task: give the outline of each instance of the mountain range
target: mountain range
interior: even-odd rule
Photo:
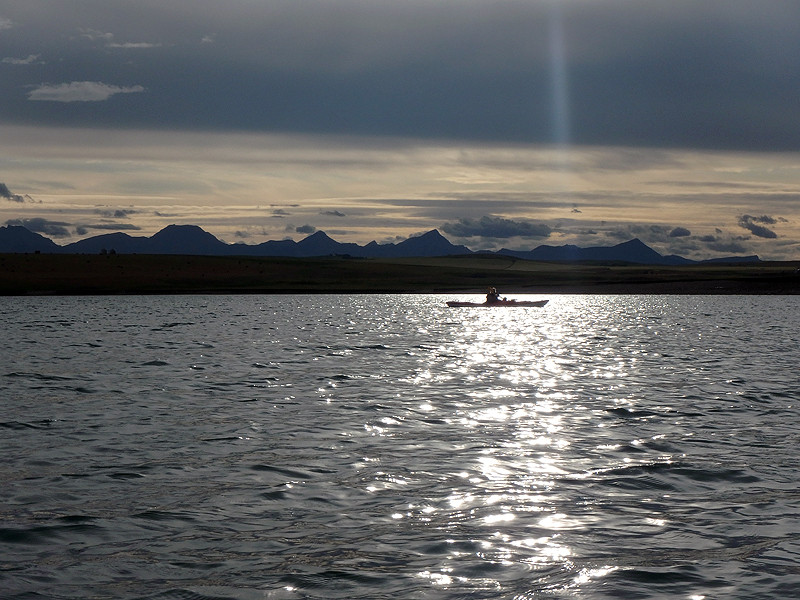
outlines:
[[[22,226],[10,225],[0,228],[0,253],[36,253],[96,254],[106,252],[124,254],[169,254],[227,256],[295,257],[346,256],[357,258],[427,257],[478,254],[465,246],[452,244],[435,229],[419,236],[412,237],[398,243],[377,244],[374,240],[366,245],[337,242],[320,230],[298,242],[292,240],[268,241],[260,244],[225,243],[196,225],[170,225],[150,237],[134,236],[119,232],[99,235],[61,246],[49,239]],[[529,251],[502,249],[492,253],[530,260],[561,262],[622,262],[639,264],[668,265],[692,264],[697,262],[675,255],[661,255],[637,238],[614,246],[599,246],[583,248],[572,245],[555,246],[541,245]],[[700,262],[759,262],[758,256],[733,256]]]

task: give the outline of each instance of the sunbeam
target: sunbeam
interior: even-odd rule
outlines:
[[[554,141],[560,148],[565,149],[570,140],[570,115],[566,47],[561,0],[551,0],[551,6],[549,26],[549,45],[551,84],[551,104],[553,135]]]

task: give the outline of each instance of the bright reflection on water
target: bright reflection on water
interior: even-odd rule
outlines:
[[[724,598],[790,597],[800,583],[796,454],[799,346],[795,332],[800,305],[795,298],[583,296],[554,296],[545,308],[450,309],[436,296],[312,296],[289,300],[283,297],[219,297],[17,300],[4,311],[9,344],[20,352],[2,359],[3,392],[7,400],[5,468],[1,472],[2,542],[16,545],[3,559],[5,587],[22,596],[57,587],[63,597],[84,597],[88,587],[99,597],[218,598]]]
[[[429,495],[423,513],[406,513],[447,533],[446,543],[452,548],[436,570],[426,569],[419,574],[444,587],[501,592],[528,580],[534,592],[582,594],[597,598],[609,585],[600,580],[622,569],[630,572],[650,563],[642,553],[669,548],[687,564],[699,560],[698,550],[709,545],[699,532],[675,533],[692,510],[673,506],[677,496],[695,501],[709,490],[698,481],[726,479],[728,470],[706,462],[705,448],[688,458],[686,441],[700,433],[689,421],[705,417],[701,404],[719,410],[742,393],[729,377],[741,370],[728,353],[749,356],[745,343],[758,344],[729,331],[732,308],[720,316],[708,308],[701,316],[693,312],[696,304],[713,304],[713,299],[560,297],[543,310],[464,310],[447,313],[442,342],[420,357],[412,395],[428,413],[440,414],[437,440],[451,439],[453,456],[441,457],[444,470],[433,477],[448,490],[447,503]],[[731,477],[753,477],[737,456]],[[694,587],[691,576],[675,588],[687,597]],[[637,596],[623,585],[609,597]],[[643,575],[658,580],[661,565]],[[671,565],[678,582],[685,567]],[[447,466],[456,463],[461,471],[447,474]],[[697,584],[699,589],[716,588],[719,583]],[[698,474],[678,481],[694,468]]]
[[[591,395],[606,394],[614,406],[631,402],[617,393],[628,370],[635,370],[635,357],[619,355],[611,345],[602,344],[610,326],[587,321],[578,302],[565,298],[557,306],[562,318],[554,321],[547,312],[536,310],[464,310],[448,314],[450,337],[423,361],[426,366],[415,382],[430,407],[438,396],[452,436],[464,439],[454,449],[464,469],[452,483],[448,505],[428,511],[426,518],[445,529],[468,533],[459,541],[479,549],[466,554],[485,563],[470,567],[485,576],[470,578],[470,569],[460,570],[465,554],[453,537],[447,540],[454,548],[439,569],[438,585],[467,584],[473,578],[478,588],[502,590],[502,582],[487,575],[526,566],[532,572],[556,569],[562,572],[575,572],[572,549],[563,533],[589,527],[595,519],[590,510],[571,515],[561,512],[566,500],[558,491],[557,480],[579,472],[581,458],[570,447],[585,446],[587,437],[600,442],[605,436],[602,420],[580,401],[585,399],[585,379],[591,380]],[[563,588],[586,583],[611,571],[610,566],[597,569],[581,569],[573,579],[544,588]],[[462,572],[454,581],[453,572]],[[430,570],[420,574],[432,577]]]

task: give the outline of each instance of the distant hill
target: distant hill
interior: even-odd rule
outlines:
[[[464,246],[452,244],[435,229],[422,235],[409,238],[397,244],[379,244],[373,241],[364,246],[353,243],[339,243],[320,230],[297,243],[291,240],[269,241],[257,245],[233,244],[228,246],[226,253],[232,255],[291,257],[311,257],[336,255],[358,258],[389,258],[431,256],[444,256],[473,253],[470,249]]]
[[[0,227],[0,252],[7,253],[32,253],[37,252],[54,253],[60,251],[61,247],[56,244],[51,240],[29,230],[22,226],[11,225],[6,227]]]
[[[68,253],[98,253],[104,250],[120,253],[162,254],[205,255],[223,255],[228,253],[229,245],[221,241],[211,234],[206,232],[201,227],[190,225],[170,225],[150,237],[133,236],[123,233],[104,234],[81,240],[63,247],[62,251]]]
[[[141,236],[135,237],[124,233],[119,232],[115,233],[103,234],[71,243],[59,249],[63,253],[86,254],[95,254],[111,249],[119,253],[129,254],[140,253],[145,253],[149,238]]]
[[[663,256],[642,242],[638,238],[610,247],[592,247],[582,248],[572,245],[557,246],[542,245],[528,252],[513,251],[504,249],[497,252],[530,260],[564,262],[585,262],[589,261],[600,262],[624,262],[642,264],[665,265],[672,265],[689,264],[694,261],[677,256]]]
[[[466,247],[462,245],[456,246],[452,244],[437,230],[432,230],[422,235],[409,238],[397,244],[393,249],[397,256],[406,256],[410,257],[423,256],[438,256],[458,254],[468,254],[472,252]]]
[[[390,258],[447,256],[473,254],[472,250],[462,245],[454,245],[435,229],[421,235],[412,237],[398,243],[379,244],[373,241],[364,246],[353,243],[339,243],[320,230],[298,242],[292,240],[270,241],[255,245],[238,243],[229,245],[195,225],[170,225],[150,237],[133,236],[123,233],[102,234],[62,246],[45,237],[19,226],[0,227],[0,253],[49,253],[94,254],[109,252],[125,254],[172,254],[218,256],[264,256],[301,258],[338,255],[359,258]],[[697,262],[676,255],[663,256],[637,238],[611,247],[599,246],[584,248],[573,245],[554,246],[542,245],[528,251],[502,249],[495,253],[528,260],[559,262],[616,262],[637,264],[672,265],[692,264]],[[759,262],[758,256],[713,258],[705,262],[726,263]]]
[[[629,241],[608,247],[599,246],[583,248],[573,245],[556,246],[542,245],[530,251],[515,251],[503,249],[496,253],[531,260],[557,262],[616,262],[672,266],[710,262],[731,263],[760,262],[759,256],[737,256],[712,259],[705,261],[695,261],[676,255],[661,255],[637,238]]]

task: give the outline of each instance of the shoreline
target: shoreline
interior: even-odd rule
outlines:
[[[307,259],[162,255],[0,254],[0,296],[68,295],[211,294],[421,293],[483,294],[488,286],[496,286],[503,296],[518,294],[562,294],[731,295],[800,294],[800,261],[732,264],[697,264],[682,266],[533,262],[499,256],[458,256],[434,258],[360,259],[329,257]]]

